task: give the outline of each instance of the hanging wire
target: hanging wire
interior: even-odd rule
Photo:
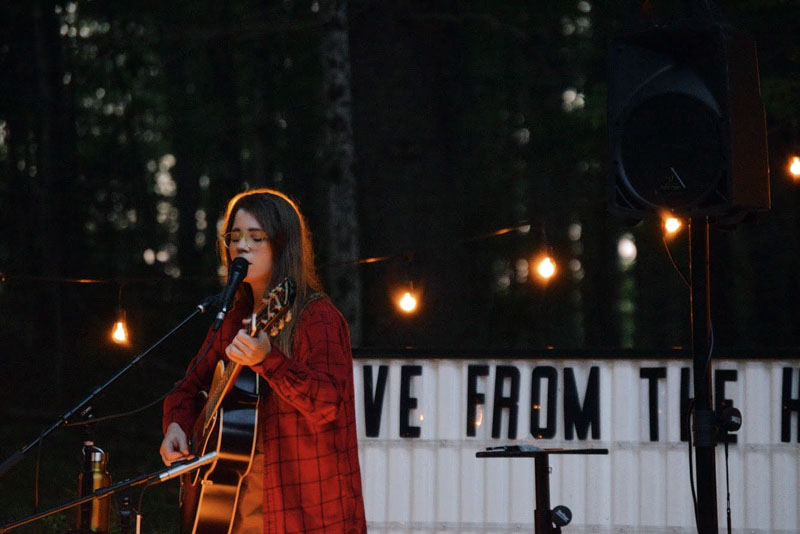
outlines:
[[[61,283],[92,284],[110,284],[117,283],[117,280],[113,279],[70,278],[66,277],[41,276],[27,275],[9,275],[8,273],[0,272],[0,282],[15,281],[35,281]]]
[[[727,530],[728,534],[732,534],[732,524],[731,501],[729,467],[729,446],[727,438],[727,431],[726,434],[726,438],[724,441],[725,465],[726,487],[726,504],[727,526]]]
[[[690,484],[696,525],[700,524],[698,512],[697,494],[695,486],[693,456],[692,429],[691,420],[694,409],[694,400],[693,398],[689,400],[687,412],[687,421],[686,425],[687,429],[687,436],[689,460],[689,470]]]
[[[688,279],[677,264],[672,254],[668,243],[663,233],[662,234],[662,241],[664,245],[667,255],[673,267],[683,281],[687,288],[692,288]]]
[[[381,256],[377,256],[353,260],[349,260],[324,264],[321,268],[378,263],[403,258],[413,257],[420,251],[436,250],[438,251],[442,249],[441,245],[437,244],[422,248],[415,251],[407,250]],[[529,231],[531,225],[526,220],[513,226],[503,228],[454,241],[450,245],[451,249],[465,244],[484,240],[508,234],[514,231]]]
[[[15,275],[0,271],[0,282],[15,281],[31,281],[61,283],[90,284],[115,284],[152,283],[182,281],[217,281],[219,276],[182,276],[178,278],[164,277],[137,277],[105,279],[95,278],[78,278],[49,276]],[[417,251],[407,250],[390,254],[323,264],[320,268],[354,265],[362,265],[378,263],[415,255]],[[484,233],[452,242],[451,247],[488,239],[505,235],[515,231],[522,231],[526,232],[530,230],[531,224],[525,220],[515,225]],[[439,244],[423,248],[423,250],[442,250]],[[542,225],[543,236],[547,236]]]
[[[10,274],[6,272],[0,272],[0,282],[19,281],[33,281],[57,283],[92,284],[112,284],[153,283],[183,281],[201,282],[214,281],[219,280],[219,276],[182,276],[175,278],[166,276],[158,277],[131,277],[123,278],[119,277],[102,279],[94,278],[82,278],[28,275],[20,275]]]

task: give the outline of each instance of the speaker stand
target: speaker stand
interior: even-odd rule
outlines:
[[[715,455],[715,433],[716,417],[713,407],[711,393],[711,355],[713,337],[710,308],[710,271],[709,222],[708,217],[689,218],[689,244],[690,266],[691,352],[693,360],[694,393],[695,405],[695,431],[697,498],[697,520],[698,534],[718,534]]]

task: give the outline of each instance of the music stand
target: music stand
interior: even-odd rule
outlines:
[[[593,455],[608,455],[608,449],[566,449],[558,448],[542,449],[532,446],[514,446],[491,447],[476,453],[476,457],[483,458],[534,458],[535,486],[535,499],[534,530],[535,534],[557,534],[561,531],[560,527],[553,527],[553,515],[550,506],[549,471],[549,455],[555,454],[560,455],[572,455],[576,454]]]

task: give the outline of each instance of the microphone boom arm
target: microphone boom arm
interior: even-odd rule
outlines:
[[[13,521],[0,526],[0,534],[7,532],[13,529],[84,503],[110,495],[120,490],[144,484],[148,485],[161,483],[188,472],[195,470],[216,460],[218,454],[216,450],[205,455],[178,466],[128,479],[104,488],[66,503],[17,521]]]
[[[54,423],[43,431],[37,438],[14,453],[0,465],[0,477],[2,477],[6,472],[23,459],[24,455],[55,430],[65,424],[98,396],[153,350],[198,314],[204,312],[206,308],[206,302],[197,306],[193,312],[166,334],[143,352],[130,361],[127,365],[103,384],[95,389],[91,393],[63,415]]]

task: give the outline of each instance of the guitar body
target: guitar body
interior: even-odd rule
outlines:
[[[218,451],[217,460],[204,469],[200,469],[183,476],[181,480],[181,534],[228,534],[232,527],[240,489],[243,478],[249,472],[254,454],[258,412],[257,408],[259,383],[257,375],[248,368],[241,368],[235,384],[226,395],[220,408],[214,411],[206,423],[202,414],[196,423],[192,439],[193,453],[198,457],[212,451]],[[219,361],[210,390],[214,391],[219,381],[224,380],[225,362]]]

